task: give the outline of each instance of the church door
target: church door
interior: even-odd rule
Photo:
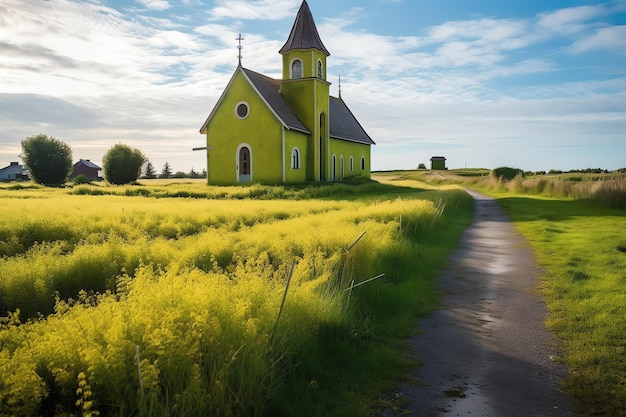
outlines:
[[[238,164],[237,162],[238,170],[238,182],[251,182],[251,163],[252,165],[250,148],[246,146],[241,146],[238,152]]]

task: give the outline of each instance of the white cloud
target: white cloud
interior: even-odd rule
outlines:
[[[582,6],[578,7],[566,8],[540,14],[537,23],[539,28],[548,30],[561,35],[572,35],[584,31],[588,25],[588,21],[606,14],[607,10],[602,6]]]
[[[485,18],[476,20],[447,22],[441,25],[432,28],[427,31],[431,42],[443,42],[452,40],[467,39],[479,40],[483,43],[496,43],[519,37],[525,33],[527,29],[527,24],[524,20],[502,19],[490,19]]]
[[[220,20],[228,18],[252,20],[252,19],[271,20],[277,20],[294,16],[297,7],[301,4],[300,0],[217,0],[214,8],[209,11],[209,15],[212,20]]]
[[[204,144],[198,130],[226,85],[237,63],[237,34],[244,33],[244,66],[280,78],[281,58],[278,51],[285,39],[275,33],[289,31],[291,21],[260,32],[248,20],[292,19],[302,0],[217,1],[215,8],[179,16],[169,7],[167,18],[156,18],[135,9],[120,12],[95,0],[84,2],[65,0],[42,1],[2,0],[0,6],[0,133],[0,160],[14,160],[21,139],[42,132],[70,142],[77,156],[95,160],[113,144],[121,141],[142,149],[159,168],[167,159],[175,170],[203,169],[204,154],[190,152],[191,147]],[[338,74],[342,75],[343,97],[378,145],[373,151],[410,146],[436,153],[440,150],[458,160],[468,154],[468,143],[493,154],[504,143],[522,147],[536,143],[573,144],[583,146],[601,133],[604,142],[614,144],[623,139],[626,81],[621,75],[588,82],[558,62],[566,49],[570,61],[589,51],[624,52],[625,26],[611,26],[600,18],[607,13],[616,13],[616,7],[588,6],[547,12],[528,19],[485,18],[447,22],[424,29],[421,36],[389,36],[358,26],[367,16],[357,7],[337,17],[317,20],[321,37],[330,52],[328,75],[335,95]],[[142,1],[146,8],[172,6],[174,2]],[[536,48],[550,43],[549,52],[536,55]],[[199,5],[199,0],[183,0],[183,5]],[[382,169],[387,162],[375,160],[375,168]],[[605,78],[617,72],[614,68],[601,75]],[[569,78],[567,84],[559,79],[561,74]],[[545,81],[538,75],[551,75]],[[176,166],[176,159],[187,165]]]
[[[592,34],[586,37],[580,39],[573,43],[570,49],[571,53],[582,53],[597,50],[609,50],[626,56],[626,25],[622,26],[615,26],[599,28]]]
[[[169,9],[171,6],[168,1],[164,0],[137,0],[138,2],[142,4],[146,7],[151,10],[162,11]]]

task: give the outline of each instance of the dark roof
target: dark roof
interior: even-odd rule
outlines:
[[[10,165],[6,166],[7,167],[0,168],[0,171],[11,170],[22,169],[23,171],[24,167],[17,162],[11,162]]]
[[[100,167],[89,160],[81,159],[76,163],[73,165],[76,166],[80,164],[84,165],[90,168],[98,169],[102,169]]]
[[[281,81],[242,67],[238,67],[237,71],[241,70],[252,86],[273,113],[286,128],[302,132],[306,134],[312,133],[299,118],[279,91],[281,85]],[[337,139],[371,145],[376,143],[368,135],[341,98],[329,97],[329,123],[330,137]],[[228,87],[199,131],[204,134],[208,124],[227,91]]]
[[[445,162],[446,158],[442,156],[434,156],[430,158],[431,161],[436,160],[444,160]]]
[[[352,113],[341,98],[330,97],[329,110],[329,119],[330,137],[334,138],[371,145],[375,143],[368,135]]]
[[[239,65],[231,78],[229,83],[211,112],[202,126],[200,130],[202,134],[206,133],[206,129],[216,110],[226,95],[238,71],[242,72],[253,88],[267,105],[277,118],[286,128],[300,131],[307,134],[311,133],[304,123],[299,119],[284,98],[279,92],[281,82],[256,72],[246,69]]]
[[[283,123],[286,127],[309,134],[312,133],[297,116],[284,98],[279,92],[280,86],[280,81],[266,76],[248,69],[242,68],[243,72],[250,81],[254,87],[259,93],[262,99],[267,103],[270,108]]]
[[[279,52],[283,54],[293,50],[312,49],[316,49],[329,56],[330,54],[323,44],[317,30],[313,17],[306,1],[304,0],[299,10],[287,41],[286,42]]]

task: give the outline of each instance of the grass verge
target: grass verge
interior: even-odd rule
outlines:
[[[499,202],[512,218],[518,229],[530,242],[545,273],[542,282],[542,290],[550,312],[547,326],[564,341],[564,360],[570,371],[570,376],[564,385],[565,391],[577,402],[579,414],[586,416],[626,417],[626,214],[624,210],[605,208],[597,201],[554,199],[524,196],[499,196]]]

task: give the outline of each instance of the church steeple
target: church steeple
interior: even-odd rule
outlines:
[[[303,1],[297,14],[288,39],[279,52],[283,57],[283,79],[316,78],[326,80],[326,62],[327,58],[330,54],[322,42],[316,27],[313,17],[306,0]]]
[[[306,0],[303,0],[288,38],[283,47],[279,51],[283,58],[283,78],[281,82],[281,94],[290,105],[298,117],[311,132],[311,137],[307,144],[308,163],[306,177],[311,180],[324,180],[331,177],[330,168],[329,105],[329,84],[326,80],[326,60],[330,54],[320,39],[313,17]]]
[[[300,50],[317,49],[329,57],[330,54],[323,44],[318,33],[313,17],[306,1],[304,0],[299,10],[287,41],[286,42],[279,52],[283,55],[294,50]]]

